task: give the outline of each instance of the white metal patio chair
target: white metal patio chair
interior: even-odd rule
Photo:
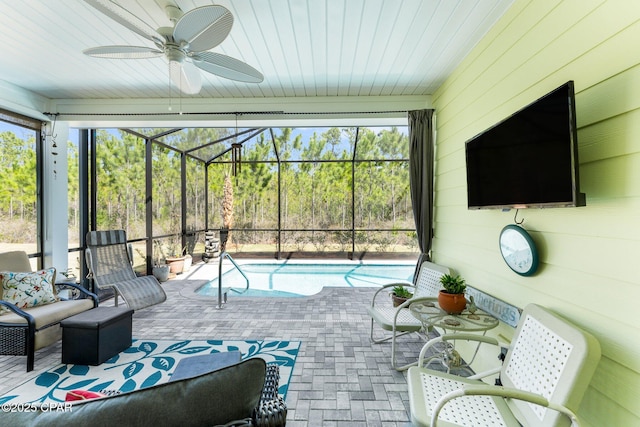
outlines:
[[[600,359],[600,345],[594,337],[546,309],[530,303],[524,310],[511,344],[502,344],[493,338],[479,335],[463,334],[444,335],[429,341],[422,349],[418,365],[409,369],[407,378],[409,392],[411,419],[415,426],[518,426],[553,427],[579,425],[579,420],[575,414]],[[508,348],[506,359],[500,368],[464,378],[422,367],[423,358],[430,348],[437,343],[460,339],[473,340]],[[480,380],[499,373],[502,386],[490,385]]]
[[[446,274],[450,274],[450,269],[446,267],[426,261],[420,266],[419,272],[413,283],[393,283],[385,285],[376,291],[367,310],[371,318],[370,338],[373,343],[381,343],[390,340],[392,345],[391,360],[392,366],[397,370],[405,370],[416,363],[403,366],[397,366],[396,357],[396,338],[407,333],[418,332],[423,328],[422,323],[411,314],[408,308],[409,304],[428,298],[435,298],[442,287],[440,283],[440,277]],[[388,297],[385,301],[377,301],[378,296],[382,294],[386,295],[390,289],[399,284],[413,290],[413,297],[397,307],[393,307]],[[379,339],[374,338],[374,324],[378,324],[384,331],[391,331],[391,334]]]
[[[118,306],[118,299],[120,296],[131,309],[136,310],[164,302],[166,298],[165,291],[155,277],[151,275],[137,277],[132,266],[131,254],[128,249],[125,230],[110,230],[108,231],[89,231],[86,236],[86,261],[89,271],[88,278],[93,279],[96,286],[101,289],[113,288],[115,295],[115,305]]]

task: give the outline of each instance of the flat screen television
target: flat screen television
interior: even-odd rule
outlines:
[[[586,198],[579,188],[578,158],[574,83],[570,81],[537,100],[465,143],[468,209],[490,209],[564,207],[586,206]]]

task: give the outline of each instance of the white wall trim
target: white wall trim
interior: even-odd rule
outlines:
[[[40,120],[48,120],[44,113],[49,107],[49,99],[41,96],[3,80],[0,80],[0,108]]]
[[[181,99],[72,100],[64,99],[52,100],[50,113],[60,113],[60,119],[67,121],[71,127],[87,128],[138,127],[235,127],[236,113],[244,113],[238,117],[244,127],[272,126],[277,127],[292,126],[321,126],[325,125],[346,126],[394,125],[406,124],[406,111],[417,109],[432,108],[431,96],[386,96],[364,97],[337,97],[287,98],[195,99]]]

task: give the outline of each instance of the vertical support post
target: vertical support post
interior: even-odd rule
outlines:
[[[281,259],[281,247],[282,227],[281,220],[282,216],[281,212],[282,208],[281,195],[281,164],[273,130],[272,128],[269,128],[272,140],[273,147],[277,162],[277,195],[278,199],[277,216],[278,216],[277,223],[277,238],[276,259]]]
[[[351,163],[352,167],[351,197],[351,210],[352,214],[351,229],[351,237],[352,249],[350,259],[353,260],[355,255],[355,164],[357,148],[357,144],[359,135],[359,127],[357,127],[356,131],[352,161]]]
[[[36,251],[38,255],[37,260],[37,268],[40,269],[44,268],[45,262],[45,243],[48,232],[50,226],[51,218],[45,217],[45,203],[47,203],[44,190],[45,164],[45,147],[42,145],[46,144],[47,139],[44,134],[44,129],[42,126],[41,129],[36,130],[35,134],[36,170],[36,216],[37,232]],[[33,370],[33,362],[31,368]]]
[[[145,217],[146,221],[145,226],[147,239],[146,242],[146,248],[147,252],[146,257],[147,274],[152,274],[153,260],[153,225],[152,221],[153,215],[153,184],[152,179],[153,163],[153,144],[152,139],[147,138],[145,141],[145,203]]]
[[[85,237],[90,228],[90,221],[89,217],[90,213],[89,207],[91,201],[89,191],[89,187],[90,179],[89,175],[90,165],[90,153],[95,152],[95,143],[94,145],[96,129],[89,130],[83,129],[79,131],[79,198],[79,238],[80,246],[83,250],[80,253],[80,269],[81,285],[87,289],[92,290],[87,278],[88,270],[86,263],[84,250],[86,247]],[[91,165],[92,172],[95,168]]]
[[[204,183],[205,181],[204,190],[204,197],[205,201],[204,210],[204,230],[205,232],[210,229],[209,224],[209,187],[208,183],[209,177],[209,171],[210,163],[205,161],[204,166]]]
[[[186,246],[187,222],[187,199],[186,195],[187,189],[187,179],[186,177],[187,173],[186,168],[187,170],[187,158],[186,153],[182,152],[180,153],[181,159],[181,222],[180,255],[182,256],[187,255],[182,251]]]
[[[216,307],[217,309],[221,309],[223,308],[222,293],[222,263],[224,258],[226,254],[226,252],[221,252],[219,260],[219,264],[218,285],[218,303]]]

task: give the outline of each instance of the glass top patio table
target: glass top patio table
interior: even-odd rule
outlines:
[[[429,298],[420,300],[410,304],[409,308],[412,315],[422,323],[426,329],[433,327],[451,331],[480,332],[489,330],[495,328],[499,323],[498,319],[479,309],[475,310],[472,314],[466,307],[462,313],[457,315],[449,314],[440,308],[436,298]]]
[[[498,319],[485,312],[474,307],[470,312],[467,307],[460,315],[449,314],[440,308],[438,304],[437,298],[422,298],[410,304],[409,308],[411,313],[415,317],[422,323],[426,331],[433,327],[439,328],[445,332],[481,332],[484,334],[489,330],[495,328],[499,323]],[[456,350],[455,343],[443,343],[444,347],[439,354],[436,353],[424,360],[426,366],[433,361],[438,361],[445,367],[447,372],[451,372],[452,369],[470,370],[467,375],[474,373],[470,366],[473,361],[474,361],[480,346],[480,342],[476,347],[474,353],[469,361],[464,361]]]

